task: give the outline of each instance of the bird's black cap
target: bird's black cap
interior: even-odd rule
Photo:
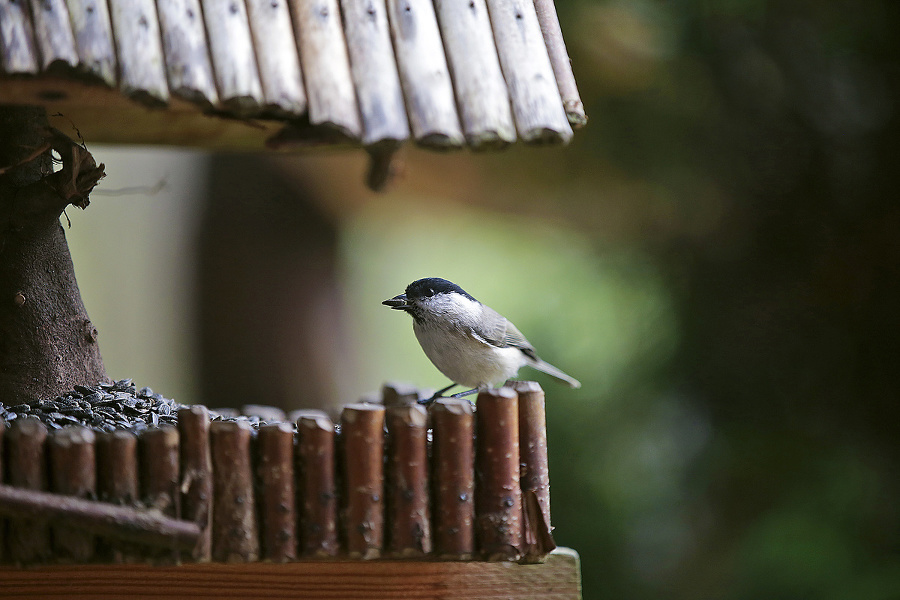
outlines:
[[[445,279],[439,278],[424,278],[415,281],[408,285],[405,292],[406,297],[411,301],[418,298],[429,297],[443,293],[451,293],[455,292],[475,301],[475,298],[466,292],[459,286]]]

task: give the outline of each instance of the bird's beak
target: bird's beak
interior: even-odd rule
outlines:
[[[382,304],[390,307],[391,309],[409,311],[412,307],[408,302],[405,292],[404,294],[400,294],[390,299],[383,301]]]

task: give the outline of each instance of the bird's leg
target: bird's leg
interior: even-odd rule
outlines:
[[[420,399],[416,402],[421,405],[428,406],[443,395],[443,393],[454,387],[459,384],[453,383],[435,392],[430,398],[426,399]]]
[[[467,396],[471,395],[477,392],[483,388],[475,388],[468,390],[451,395],[452,398],[463,398]],[[470,398],[465,398],[474,408],[475,404]]]

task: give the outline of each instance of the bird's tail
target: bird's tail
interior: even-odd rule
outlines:
[[[571,387],[577,389],[581,387],[581,383],[577,380],[562,371],[554,366],[538,358],[535,360],[529,360],[528,364],[532,367],[567,383]]]

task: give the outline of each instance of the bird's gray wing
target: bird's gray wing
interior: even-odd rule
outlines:
[[[483,306],[483,316],[481,320],[472,330],[473,335],[486,343],[499,348],[515,347],[520,349],[529,357],[537,359],[534,348],[514,324],[497,312],[489,307]]]

